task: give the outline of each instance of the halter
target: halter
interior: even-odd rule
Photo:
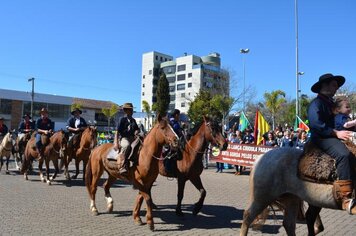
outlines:
[[[159,160],[163,160],[167,159],[168,156],[162,157],[164,158],[160,157],[156,157],[156,156],[152,154],[152,157],[155,159],[161,161]],[[156,128],[155,132],[155,136],[154,134],[156,143],[158,143],[157,138],[157,134],[156,136],[157,130]],[[170,126],[168,127],[171,129],[172,129]],[[169,145],[170,146],[171,146],[170,142]],[[172,132],[174,133],[173,129]]]

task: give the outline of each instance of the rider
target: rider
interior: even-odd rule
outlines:
[[[35,124],[31,119],[31,118],[30,114],[26,113],[23,117],[23,119],[20,123],[18,129],[18,130],[20,134],[24,134],[32,132],[35,128]]]
[[[2,117],[0,117],[0,143],[4,137],[8,132],[8,128],[4,123],[4,118]]]
[[[341,206],[343,210],[347,210],[351,214],[356,214],[356,210],[355,199],[352,199],[352,193],[353,187],[352,182],[351,163],[354,157],[341,140],[346,140],[350,138],[353,132],[344,130],[339,131],[335,129],[334,115],[332,111],[334,104],[333,97],[338,89],[344,84],[345,78],[339,75],[325,74],[319,77],[319,81],[311,87],[311,91],[318,94],[316,98],[310,103],[308,110],[308,116],[311,134],[311,141],[326,153],[333,157],[335,159],[338,178],[334,183],[334,193],[341,202]]]
[[[41,135],[43,134],[48,136],[49,137],[52,132],[54,128],[54,124],[48,117],[48,111],[46,108],[42,108],[40,111],[40,116],[41,116],[36,122],[36,126],[37,132],[35,137],[36,139],[36,147],[39,154],[39,159],[40,161],[43,157],[43,152],[42,147],[43,145],[41,141]]]
[[[81,117],[82,112],[79,108],[75,108],[71,113],[72,116],[67,120],[67,125],[66,127],[69,132],[70,132],[70,136],[68,142],[68,146],[69,148],[76,147],[79,143],[74,138],[75,135],[80,134],[80,133],[83,129],[87,127],[87,124],[84,118]]]
[[[121,118],[118,124],[117,128],[117,132],[115,133],[114,144],[114,149],[119,150],[117,149],[121,148],[117,162],[119,167],[119,173],[122,175],[127,174],[128,162],[127,158],[130,153],[131,149],[131,144],[134,140],[135,135],[140,131],[135,119],[132,117],[133,111],[133,107],[132,103],[126,103],[122,106],[125,116]],[[123,164],[121,165],[122,160]]]

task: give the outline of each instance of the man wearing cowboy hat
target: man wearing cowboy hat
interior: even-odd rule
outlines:
[[[23,119],[20,123],[18,129],[19,133],[23,134],[31,132],[35,129],[35,125],[33,121],[32,122],[30,114],[26,113],[23,117]]]
[[[72,116],[67,120],[67,125],[66,127],[67,129],[70,133],[71,134],[68,141],[69,147],[73,147],[74,144],[75,147],[78,143],[73,143],[74,137],[75,135],[80,134],[80,132],[84,130],[87,126],[87,124],[84,118],[81,117],[82,112],[79,108],[75,108],[71,113]]]
[[[353,174],[351,168],[351,163],[353,160],[353,155],[341,140],[346,140],[350,138],[353,132],[349,131],[339,131],[335,129],[334,115],[332,111],[334,104],[333,97],[338,89],[345,83],[345,79],[343,76],[330,74],[323,74],[319,79],[311,88],[311,91],[318,94],[316,98],[309,104],[308,113],[309,125],[311,133],[311,141],[326,153],[335,159],[338,178],[334,183],[334,190],[343,210],[347,210],[351,214],[356,214],[356,201],[352,197],[353,186],[352,181]]]
[[[43,134],[48,136],[49,137],[52,132],[54,128],[54,123],[48,117],[48,111],[46,108],[42,108],[40,111],[40,116],[41,116],[36,122],[36,127],[37,131],[36,136],[36,147],[39,154],[39,159],[40,161],[43,157],[43,152],[42,147],[43,145],[41,141],[41,135]]]
[[[4,123],[4,118],[2,117],[0,117],[0,142],[2,141],[4,137],[8,132],[8,128]]]
[[[128,162],[127,158],[130,153],[131,149],[131,144],[134,140],[135,135],[140,131],[135,119],[132,117],[133,111],[133,107],[132,103],[126,103],[122,106],[125,116],[121,118],[118,124],[117,128],[117,132],[115,133],[114,144],[114,148],[117,149],[121,148],[117,162],[119,166],[119,174],[123,175],[127,174]]]

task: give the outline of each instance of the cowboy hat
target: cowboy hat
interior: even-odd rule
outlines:
[[[319,93],[321,88],[322,83],[331,82],[329,81],[335,80],[338,84],[339,89],[345,82],[345,78],[343,76],[337,75],[334,76],[333,74],[329,73],[328,73],[319,77],[319,81],[314,84],[311,88],[311,91],[315,93]]]
[[[124,109],[133,109],[133,104],[131,103],[124,103],[122,107]]]
[[[40,110],[40,114],[45,113],[49,114],[48,113],[48,112],[47,108],[43,108]]]
[[[25,113],[22,118],[25,119],[23,118],[28,117],[30,120],[31,118],[31,117],[29,113]]]
[[[71,113],[73,116],[75,112],[79,112],[79,114],[82,114],[82,112],[79,108],[75,108],[75,109],[71,111]]]

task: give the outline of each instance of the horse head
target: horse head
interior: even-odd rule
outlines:
[[[158,114],[157,121],[157,130],[155,135],[157,140],[159,144],[169,144],[172,149],[175,150],[178,148],[178,141],[179,139],[177,135],[169,124],[168,120],[165,118],[164,118],[160,116],[162,115]]]
[[[85,144],[89,143],[90,145],[90,149],[93,149],[97,144],[97,130],[96,126],[92,125],[90,125],[83,131],[81,139],[81,145],[79,146],[86,146]]]
[[[220,123],[213,119],[208,118],[204,116],[203,118],[204,120],[205,128],[206,126],[204,135],[206,140],[212,143],[212,145],[218,146],[220,150],[226,150],[228,145],[227,141],[224,137],[222,133],[222,127],[220,124]]]

